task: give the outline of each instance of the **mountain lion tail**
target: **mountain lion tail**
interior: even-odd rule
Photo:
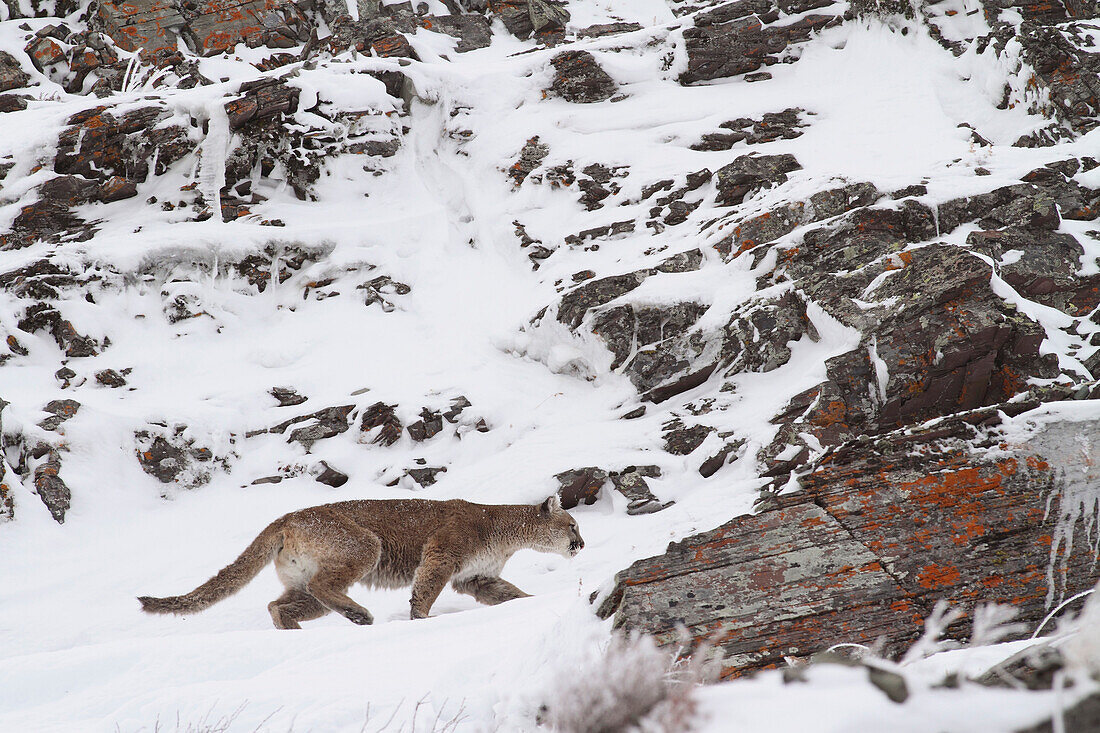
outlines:
[[[283,543],[283,530],[274,523],[261,532],[236,560],[221,570],[208,581],[185,595],[161,598],[143,596],[138,598],[144,612],[163,614],[184,614],[198,612],[237,592],[255,577],[272,559]]]

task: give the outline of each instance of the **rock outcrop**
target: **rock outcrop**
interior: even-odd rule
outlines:
[[[1080,451],[1090,454],[1099,436],[1095,424],[1046,420],[1026,441],[1014,441],[999,433],[1001,411],[986,409],[869,439],[842,444],[801,477],[801,491],[776,497],[767,511],[733,520],[716,529],[672,544],[665,555],[638,562],[617,576],[615,587],[600,605],[601,616],[613,616],[618,627],[644,631],[667,643],[675,642],[683,626],[697,643],[712,643],[724,652],[725,677],[782,665],[784,658],[809,656],[837,642],[882,643],[887,654],[901,651],[919,635],[920,625],[939,598],[970,608],[983,601],[1014,604],[1023,620],[1037,625],[1054,604],[1092,586],[1100,575],[1088,529],[1096,519],[1097,477],[1091,461],[1079,462]]]

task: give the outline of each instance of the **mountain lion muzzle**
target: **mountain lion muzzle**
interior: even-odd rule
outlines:
[[[347,591],[355,582],[382,589],[412,586],[410,618],[424,618],[448,581],[456,591],[473,596],[480,603],[492,605],[529,595],[499,576],[504,564],[518,549],[529,549],[573,557],[585,546],[575,521],[562,507],[556,495],[537,505],[482,505],[459,500],[438,501],[417,499],[348,501],[312,507],[287,514],[266,527],[235,561],[187,595],[159,598],[145,596],[138,598],[145,612],[185,614],[200,611],[240,590],[272,560],[286,592],[267,606],[277,629],[298,629],[300,623],[336,611],[358,625],[374,622],[371,613],[347,596]]]

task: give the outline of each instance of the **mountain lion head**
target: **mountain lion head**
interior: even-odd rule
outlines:
[[[538,506],[539,526],[535,529],[540,550],[556,553],[568,558],[574,557],[585,545],[579,531],[578,525],[571,515],[562,508],[558,495],[553,495]]]

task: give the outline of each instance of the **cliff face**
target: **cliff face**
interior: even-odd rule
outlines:
[[[138,537],[133,508],[159,534],[179,533],[170,499],[185,495],[220,518],[228,501],[259,525],[280,511],[339,498],[409,495],[501,502],[537,501],[556,490],[581,521],[589,547],[573,569],[525,565],[520,579],[593,592],[618,571],[597,600],[600,614],[671,643],[681,629],[726,651],[726,677],[774,666],[848,640],[904,650],[938,601],[1011,603],[1033,627],[1055,606],[1097,582],[1095,440],[1100,407],[1100,166],[1095,145],[1100,108],[1100,52],[1096,3],[825,0],[521,0],[154,2],[0,2],[0,382],[0,537],[23,525],[51,537],[59,522],[75,543],[115,532],[121,548]],[[130,569],[140,579],[169,557],[170,542]],[[204,531],[236,538],[228,516]]]

